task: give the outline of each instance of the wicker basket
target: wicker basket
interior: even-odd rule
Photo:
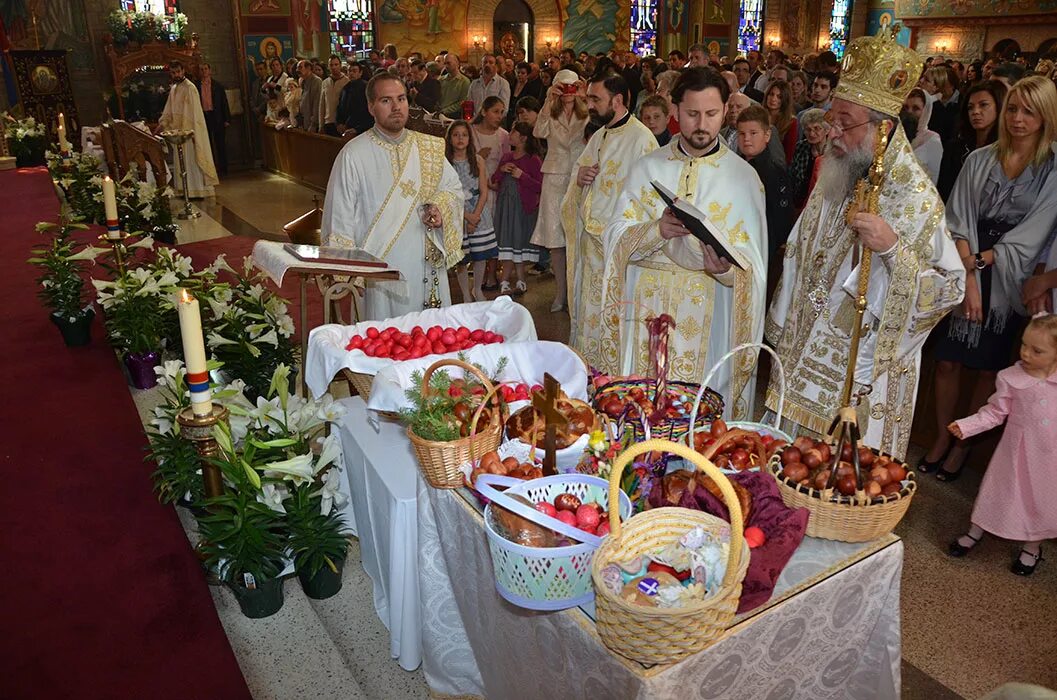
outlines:
[[[773,426],[761,422],[747,421],[728,421],[727,426],[731,429],[741,429],[751,431],[790,443],[794,438],[780,429],[783,412],[785,387],[784,369],[780,358],[774,350],[762,343],[744,343],[733,348],[719,359],[704,377],[691,414],[691,428],[686,437],[687,446],[694,448],[694,434],[704,427],[697,423],[699,405],[709,383],[715,374],[724,363],[738,353],[750,349],[763,350],[771,354],[778,376],[779,394],[775,420]],[[765,467],[762,463],[745,471],[758,471]],[[736,469],[723,469],[724,473],[738,473]]]
[[[487,390],[471,421],[470,436],[452,441],[442,442],[423,439],[414,434],[409,425],[407,433],[426,481],[433,487],[441,489],[455,489],[464,485],[464,475],[460,465],[499,447],[501,441],[503,424],[498,404],[492,413],[489,425],[479,432],[474,433],[483,409],[496,394],[497,388],[478,368],[456,359],[444,359],[433,363],[425,372],[422,379],[422,391],[424,395],[429,391],[430,380],[434,371],[445,366],[458,367],[480,379]]]
[[[790,508],[806,508],[810,514],[806,531],[806,536],[845,542],[869,542],[891,532],[904,516],[916,491],[917,485],[913,472],[908,470],[902,491],[888,496],[879,497],[873,501],[842,496],[834,488],[821,491],[805,486],[792,484],[780,475],[782,467],[780,453],[773,456],[767,468],[776,479],[783,502]]]
[[[350,388],[350,394],[354,392],[362,397],[365,402],[369,401],[371,389],[374,377],[368,374],[354,372],[346,368],[342,368],[341,373]]]
[[[690,416],[686,415],[673,419],[665,419],[651,424],[647,424],[637,406],[628,406],[619,420],[623,421],[623,428],[630,442],[635,443],[654,438],[677,441],[689,432]],[[692,383],[677,381],[669,381],[666,388],[670,393],[677,394],[682,402],[689,402],[695,397],[704,396],[704,404],[709,408],[699,419],[703,424],[722,414],[724,405],[722,397],[717,393]],[[655,391],[655,380],[649,379],[632,380],[626,379],[618,379],[597,388],[591,402],[597,411],[602,403],[608,396],[624,394],[635,388],[641,389],[649,393]]]
[[[633,446],[618,457],[610,474],[609,514],[611,533],[596,553],[592,566],[592,575],[596,590],[596,619],[598,632],[604,644],[615,653],[640,663],[657,664],[673,663],[702,650],[718,639],[733,619],[737,609],[750,555],[743,536],[743,523],[738,501],[727,478],[706,459],[684,445],[662,440],[650,440]],[[725,521],[704,512],[675,507],[652,509],[634,516],[622,525],[614,510],[622,472],[638,456],[652,451],[670,452],[693,464],[713,479],[719,487],[730,513],[731,544],[726,573],[721,587],[700,602],[681,608],[654,608],[629,603],[610,591],[603,583],[602,571],[608,564],[621,562],[660,549],[677,540],[696,525],[712,532],[728,526]]]

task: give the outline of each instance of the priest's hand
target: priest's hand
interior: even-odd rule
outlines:
[[[711,245],[702,244],[704,262],[703,267],[706,272],[714,276],[723,275],[731,269],[732,263],[719,256]]]
[[[851,228],[858,236],[863,245],[874,252],[881,253],[891,250],[898,241],[898,236],[887,222],[877,215],[866,213],[857,213],[851,223]]]
[[[439,207],[434,204],[426,204],[423,208],[422,220],[425,226],[430,229],[435,229],[440,228],[443,224],[443,219]]]
[[[600,171],[598,164],[590,166],[581,166],[578,171],[577,182],[578,186],[590,186],[597,176]]]
[[[659,231],[661,238],[668,240],[688,235],[690,235],[689,229],[671,212],[670,208],[666,208],[662,214],[659,224]]]

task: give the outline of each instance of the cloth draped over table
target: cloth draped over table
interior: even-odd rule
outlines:
[[[901,126],[897,126],[884,156],[885,181],[880,194],[880,216],[894,229],[899,241],[891,253],[873,256],[863,334],[856,366],[854,393],[866,385],[873,387],[858,408],[858,421],[865,443],[903,458],[909,439],[919,377],[921,347],[932,329],[964,295],[965,270],[945,224],[943,204],[928,175],[920,166]],[[796,424],[816,433],[827,431],[840,406],[855,313],[859,266],[852,259],[855,236],[843,219],[849,200],[834,202],[825,199],[821,189],[816,188],[789,238],[782,277],[766,321],[766,338],[775,346],[785,369],[785,414],[795,425],[784,426],[796,432]],[[772,376],[766,399],[768,409],[775,410],[779,393],[776,377]]]
[[[592,366],[603,369],[605,365],[600,346],[602,301],[602,283],[605,263],[602,239],[604,228],[620,214],[619,202],[625,180],[632,165],[657,148],[656,139],[646,126],[630,115],[625,123],[617,127],[599,129],[591,138],[572,168],[571,181],[562,203],[562,225],[565,231],[570,315],[570,344]],[[576,181],[580,166],[599,166],[599,172],[590,186],[582,187]]]
[[[433,268],[437,270],[438,292],[443,306],[451,303],[446,270],[462,258],[463,191],[458,175],[445,158],[443,139],[407,130],[394,140],[373,129],[353,139],[343,147],[331,171],[321,225],[322,245],[362,249],[383,260],[402,274],[406,282],[369,282],[365,294],[365,320],[391,318],[423,309],[431,293]],[[440,209],[444,225],[439,229],[427,230],[422,220],[421,205],[433,203]]]
[[[700,383],[707,371],[734,346],[762,340],[765,311],[767,244],[763,187],[753,168],[722,144],[712,153],[695,159],[685,154],[677,137],[667,146],[646,156],[631,169],[621,197],[618,215],[605,231],[604,307],[601,316],[600,368],[622,375],[648,373],[650,359],[646,319],[667,312],[676,322],[669,341],[669,379]],[[703,211],[748,263],[745,270],[734,268],[716,277],[704,271],[703,245],[692,235],[666,241],[659,236],[659,220],[667,206],[650,184],[655,180],[676,192],[677,196]],[[755,353],[744,353],[719,368],[710,385],[726,398],[728,417],[751,420],[755,393]]]
[[[192,131],[195,135],[184,144],[184,158],[187,168],[189,197],[208,197],[214,195],[214,188],[219,182],[213,160],[205,117],[201,104],[199,91],[191,81],[186,79],[173,85],[159,121],[162,131]],[[178,156],[174,153],[174,176],[172,185],[177,192],[182,194],[183,189],[181,168]]]

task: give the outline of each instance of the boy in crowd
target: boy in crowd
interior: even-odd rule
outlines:
[[[772,131],[768,111],[759,105],[751,105],[741,111],[737,119],[737,133],[738,151],[756,171],[764,186],[768,240],[768,253],[769,267],[781,266],[780,247],[785,243],[794,222],[794,193],[792,183],[783,162],[777,161],[767,149],[772,136]]]
[[[644,99],[640,108],[639,118],[643,123],[655,136],[659,147],[665,147],[670,141],[672,136],[668,128],[669,118],[669,107],[668,102],[662,95],[652,95]]]

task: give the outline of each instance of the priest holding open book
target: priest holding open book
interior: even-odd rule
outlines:
[[[622,374],[645,374],[649,365],[647,319],[666,312],[676,323],[669,340],[669,379],[697,382],[722,356],[737,344],[760,341],[763,335],[767,258],[767,241],[763,187],[755,171],[717,138],[724,123],[729,86],[719,73],[700,67],[685,71],[676,82],[671,95],[676,108],[681,132],[679,138],[641,159],[629,172],[618,209],[619,215],[605,230],[604,306],[601,344],[605,370]],[[710,385],[729,399],[726,414],[735,419],[752,419],[756,360],[755,353],[743,353],[720,368]]]

